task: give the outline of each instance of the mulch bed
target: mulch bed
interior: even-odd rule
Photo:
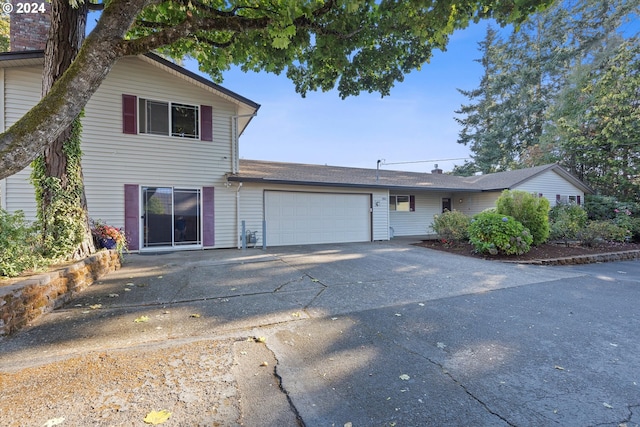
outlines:
[[[473,245],[467,243],[445,244],[438,240],[427,240],[415,245],[433,249],[481,259],[521,261],[543,260],[561,258],[583,255],[591,255],[634,250],[640,250],[640,244],[636,243],[603,243],[596,247],[589,247],[576,244],[566,245],[562,243],[547,243],[537,246],[532,247],[530,251],[525,254],[519,255],[508,255],[498,254],[494,256],[492,255],[475,253]]]

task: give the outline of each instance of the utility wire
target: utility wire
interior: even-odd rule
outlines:
[[[438,159],[426,160],[414,161],[394,162],[390,162],[388,163],[384,160],[382,160],[380,164],[383,165],[398,165],[405,164],[426,163],[435,162],[446,161],[463,160],[467,160],[471,159],[470,157],[466,157],[464,158],[460,158]]]

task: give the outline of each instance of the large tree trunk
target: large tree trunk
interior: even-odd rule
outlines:
[[[56,217],[69,215],[69,210],[59,209],[54,201],[56,197],[62,197],[57,192],[63,192],[66,203],[77,204],[80,209],[75,210],[73,221],[82,230],[78,239],[82,239],[70,253],[65,254],[67,258],[80,259],[96,251],[89,224],[88,208],[85,195],[80,158],[70,159],[69,156],[81,156],[78,149],[64,149],[70,144],[80,144],[72,138],[72,123],[49,145],[45,148],[43,154],[45,183],[51,177],[59,180],[60,188],[54,189],[46,185],[42,186],[38,195],[44,245],[63,240],[67,230],[60,229],[68,222]],[[54,84],[70,66],[77,55],[85,38],[87,14],[88,10],[85,2],[79,3],[77,8],[72,7],[68,0],[53,0],[51,4],[51,23],[45,51],[42,92],[43,97],[48,94]]]

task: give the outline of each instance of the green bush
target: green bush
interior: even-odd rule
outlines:
[[[640,242],[640,217],[632,217],[628,219],[628,224],[626,224],[626,228],[629,230],[630,238],[629,240],[632,242],[636,242],[636,243]]]
[[[528,229],[532,236],[534,245],[538,245],[544,243],[548,239],[550,230],[548,217],[550,205],[547,199],[542,197],[538,197],[524,191],[514,190],[505,190],[496,202],[496,212],[502,215],[512,216],[514,218]]]
[[[568,204],[557,204],[549,211],[550,232],[549,239],[556,240],[561,240],[565,241],[577,239],[580,232],[586,225],[587,221],[587,213],[583,208],[574,203]]]
[[[474,216],[469,227],[469,237],[470,241],[478,252],[483,253],[495,254],[502,253],[509,255],[518,255],[523,254],[529,251],[533,240],[532,236],[526,228],[512,217],[490,212],[483,212]]]
[[[584,207],[590,220],[609,220],[615,218],[615,212],[618,202],[614,197],[598,195],[585,194],[585,198]]]
[[[468,228],[470,224],[470,218],[462,213],[454,210],[455,211],[447,211],[441,214],[434,216],[434,220],[430,227],[437,233],[439,239],[443,240],[446,243],[453,243],[468,240]]]
[[[613,221],[589,221],[585,228],[578,234],[583,244],[589,246],[596,246],[605,242],[624,242],[629,236],[628,230],[615,224]]]
[[[14,277],[20,275],[24,270],[35,269],[44,266],[46,263],[40,252],[37,242],[37,232],[24,218],[23,211],[16,211],[13,215],[4,210],[0,209],[0,276]]]

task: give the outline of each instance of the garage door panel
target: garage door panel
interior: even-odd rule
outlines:
[[[270,246],[304,244],[352,242],[370,241],[370,194],[314,193],[265,191],[265,217],[267,224],[267,244]]]

